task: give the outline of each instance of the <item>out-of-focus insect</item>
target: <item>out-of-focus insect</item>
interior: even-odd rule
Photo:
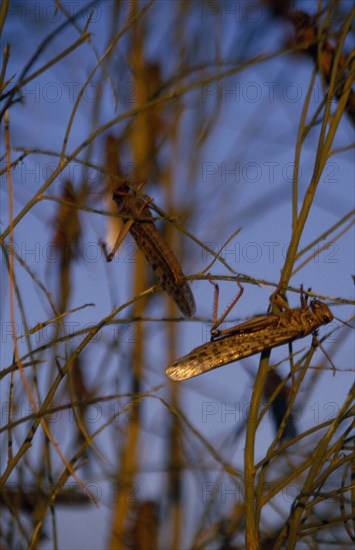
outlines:
[[[143,252],[146,258],[159,280],[163,288],[175,302],[184,316],[189,317],[193,316],[196,308],[194,298],[177,259],[165,240],[157,229],[152,219],[153,217],[148,205],[152,200],[148,197],[141,198],[132,188],[132,184],[126,181],[118,185],[112,195],[120,215],[130,218],[125,221],[121,231],[111,252],[107,253],[105,244],[101,242],[107,261],[111,261],[126,235],[129,231],[139,247]],[[145,182],[140,182],[134,186],[138,192]]]
[[[71,259],[76,259],[78,255],[78,245],[81,234],[81,228],[79,216],[80,198],[79,194],[75,192],[73,185],[69,180],[64,183],[62,189],[61,198],[64,202],[59,205],[54,223],[55,231],[53,239],[53,243],[58,249],[60,253],[62,263],[69,263]]]
[[[270,406],[270,411],[275,427],[277,433],[285,415],[291,395],[292,389],[286,385],[283,385],[281,390],[277,393]],[[272,370],[267,373],[263,390],[264,397],[265,397],[267,402],[282,383],[282,377],[274,370]],[[291,411],[288,417],[283,431],[281,435],[281,441],[287,439],[292,439],[297,436],[296,418],[293,411]]]
[[[82,199],[80,193],[76,192],[71,181],[68,180],[64,183],[61,194],[61,202],[58,208],[54,223],[55,231],[53,239],[53,243],[60,253],[59,268],[59,290],[58,288],[59,300],[58,307],[60,312],[66,311],[72,290],[71,277],[71,270],[72,262],[79,257],[79,246],[81,234],[81,227],[79,215],[79,210]]]
[[[166,370],[166,375],[171,379],[177,381],[185,380],[230,363],[293,341],[306,336],[317,330],[322,325],[333,321],[333,315],[327,306],[318,300],[313,299],[308,307],[307,298],[301,286],[301,307],[291,309],[279,293],[279,288],[270,298],[270,302],[276,302],[280,308],[281,312],[267,315],[258,316],[226,330],[218,330],[218,327],[243,293],[243,289],[238,281],[239,293],[222,317],[217,322],[217,308],[218,288],[215,284],[215,296],[214,317],[211,332],[211,341],[194,349],[188,354],[169,365]]]
[[[159,520],[159,503],[152,500],[146,500],[135,504],[130,513],[128,528],[123,533],[123,537],[124,548],[131,549],[136,549],[155,550],[158,546]]]
[[[322,14],[312,15],[302,11],[293,11],[288,14],[288,18],[294,26],[295,35],[294,39],[289,45],[295,45],[298,52],[300,47],[312,58],[318,70],[320,71],[329,87],[333,87],[335,95],[340,101],[346,90],[347,86],[350,86],[350,90],[346,106],[345,107],[354,125],[355,123],[355,92],[351,89],[351,85],[353,81],[353,70],[352,66],[354,58],[354,53],[352,50],[348,56],[338,52],[338,46],[334,44],[335,33],[331,36],[329,28],[323,28],[323,24],[320,33],[318,26]],[[337,64],[335,78],[333,74],[334,63]],[[335,80],[337,84],[334,88]]]

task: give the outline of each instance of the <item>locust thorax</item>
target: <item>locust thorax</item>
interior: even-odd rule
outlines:
[[[315,299],[311,301],[311,308],[313,312],[314,313],[321,324],[326,324],[332,321],[334,317],[332,313],[328,307],[323,303]]]

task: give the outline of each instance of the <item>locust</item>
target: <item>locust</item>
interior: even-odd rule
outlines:
[[[270,303],[277,302],[280,312],[257,316],[249,320],[224,330],[217,329],[243,293],[243,288],[237,280],[240,291],[221,318],[217,322],[217,311],[218,285],[215,285],[215,302],[213,320],[211,332],[211,341],[196,348],[186,355],[170,364],[166,369],[166,376],[175,381],[180,381],[192,378],[209,371],[250,356],[294,341],[315,332],[319,327],[332,321],[334,316],[327,305],[316,299],[312,299],[308,306],[308,297],[304,292],[302,286],[300,294],[301,307],[291,309],[279,292],[279,288],[270,298]]]
[[[101,242],[107,261],[110,262],[128,232],[132,235],[138,246],[142,251],[160,282],[162,287],[174,301],[185,317],[192,317],[196,309],[195,302],[192,292],[179,263],[173,252],[153,222],[153,217],[149,208],[150,198],[146,196],[143,198],[139,195],[128,181],[124,181],[117,186],[113,193],[113,197],[120,215],[128,218],[121,231],[111,252],[107,253],[105,244]],[[146,182],[138,182],[135,189],[139,190]]]

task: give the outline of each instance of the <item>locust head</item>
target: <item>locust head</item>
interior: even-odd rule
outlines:
[[[328,306],[318,300],[314,299],[311,303],[311,308],[313,312],[316,316],[321,324],[326,324],[332,321],[334,317]]]
[[[114,201],[120,203],[127,194],[129,192],[129,188],[126,184],[126,182],[123,182],[118,184],[113,193],[113,197],[112,197]]]

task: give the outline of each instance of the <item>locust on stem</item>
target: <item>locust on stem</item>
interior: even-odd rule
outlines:
[[[118,185],[113,193],[113,197],[119,213],[127,218],[111,252],[107,253],[105,244],[101,243],[107,262],[111,260],[129,231],[161,283],[162,287],[174,301],[185,317],[192,317],[196,309],[194,298],[191,289],[173,252],[161,234],[157,229],[152,219],[152,214],[149,208],[150,198],[146,197],[142,198],[137,192],[141,189],[145,182],[138,182],[132,191],[132,184],[126,181]]]
[[[280,312],[255,317],[247,321],[230,328],[223,330],[218,329],[221,323],[241,296],[244,288],[237,282],[239,289],[239,293],[221,318],[217,321],[217,311],[218,285],[215,285],[214,317],[211,332],[211,341],[194,349],[190,353],[170,364],[165,371],[169,378],[176,381],[186,380],[230,363],[293,341],[304,337],[316,331],[319,327],[332,321],[334,316],[327,305],[318,300],[313,299],[308,306],[308,299],[301,286],[301,307],[291,309],[279,293],[279,288],[270,298],[270,302],[276,302],[280,308]]]

